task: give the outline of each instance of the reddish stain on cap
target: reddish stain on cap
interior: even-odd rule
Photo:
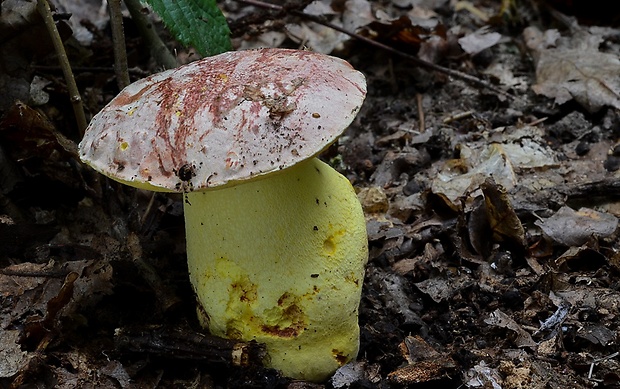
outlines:
[[[359,110],[366,93],[365,77],[342,59],[313,52],[283,49],[259,49],[225,53],[144,78],[128,86],[98,114],[92,120],[79,147],[81,159],[108,177],[139,185],[145,182],[163,191],[199,190],[247,180],[286,168],[318,154],[338,137],[352,121]]]

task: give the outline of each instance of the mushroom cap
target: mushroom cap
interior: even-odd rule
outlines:
[[[349,125],[359,110],[366,94],[365,77],[342,59],[314,52],[272,48],[229,52],[207,58],[144,78],[128,86],[92,119],[79,146],[80,158],[102,174],[126,184],[151,190],[183,192],[231,185],[284,169],[318,154],[334,141]]]

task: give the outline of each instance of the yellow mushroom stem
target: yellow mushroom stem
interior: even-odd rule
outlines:
[[[226,188],[186,194],[185,209],[188,263],[191,281],[204,312],[201,321],[215,335],[234,339],[255,340],[266,345],[268,356],[265,365],[281,370],[285,376],[319,382],[325,380],[339,367],[356,357],[359,347],[358,311],[367,257],[367,238],[363,213],[354,191],[348,180],[325,163],[313,158],[268,177]]]

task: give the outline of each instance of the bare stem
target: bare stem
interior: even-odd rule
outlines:
[[[114,55],[115,64],[114,67],[118,87],[122,89],[130,83],[124,34],[122,21],[121,0],[108,0],[108,4],[110,15],[110,20],[112,32]]]
[[[87,124],[80,93],[77,87],[65,49],[52,15],[49,3],[45,0],[37,0],[37,8],[44,21],[54,46],[66,82],[77,123],[78,129],[81,135],[83,135]]]

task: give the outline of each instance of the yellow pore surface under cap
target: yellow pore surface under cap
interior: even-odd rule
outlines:
[[[219,190],[186,193],[185,209],[188,262],[190,277],[200,303],[208,316],[203,323],[214,335],[243,340],[255,340],[266,344],[268,355],[266,365],[281,370],[285,376],[314,381],[324,381],[339,367],[356,357],[359,347],[358,311],[367,255],[367,238],[363,211],[348,180],[323,162],[314,157],[270,177]]]

